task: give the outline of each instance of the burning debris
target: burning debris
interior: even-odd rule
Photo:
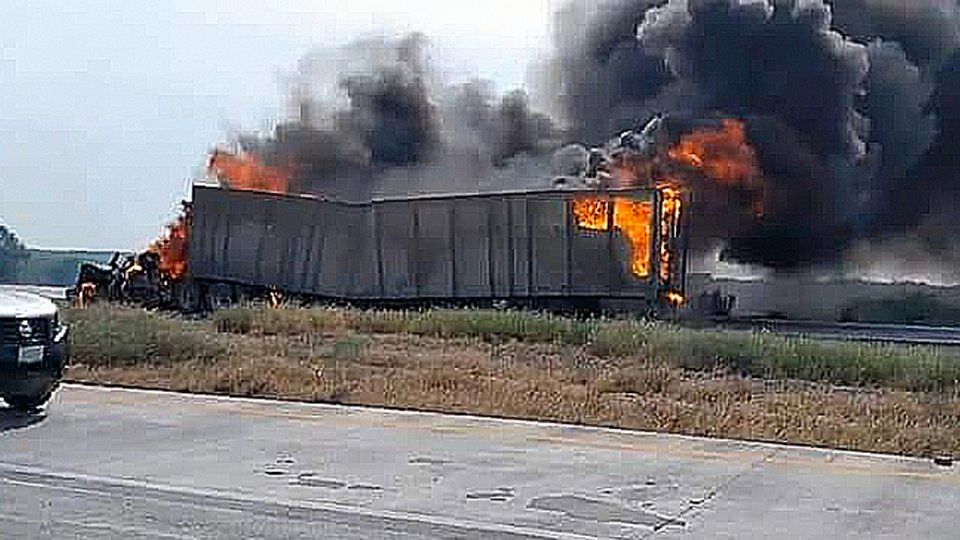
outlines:
[[[187,275],[187,263],[189,240],[189,234],[192,218],[192,209],[189,203],[184,203],[180,214],[173,223],[169,225],[166,234],[148,248],[148,252],[156,254],[159,258],[158,271],[163,278],[172,281],[180,281]]]
[[[677,306],[685,302],[681,293],[669,289],[683,283],[683,261],[675,260],[675,254],[681,252],[676,243],[681,237],[681,218],[684,212],[683,192],[702,188],[705,182],[713,182],[718,188],[755,189],[760,174],[752,148],[746,140],[742,123],[731,119],[723,119],[718,127],[709,125],[686,132],[674,143],[668,126],[675,122],[668,118],[656,117],[639,133],[626,132],[602,148],[597,148],[585,153],[588,163],[584,169],[587,184],[608,187],[644,187],[657,189],[660,199],[657,257],[659,283],[667,288],[666,299]],[[609,231],[613,227],[625,236],[631,248],[632,270],[637,278],[646,278],[652,274],[650,249],[653,244],[653,205],[615,197],[611,200],[601,196],[581,196],[574,201],[573,210],[578,226],[586,230]]]
[[[136,254],[115,253],[108,265],[85,263],[81,265],[74,293],[78,307],[85,308],[96,300],[133,303],[149,307],[175,307],[178,289],[187,280],[189,235],[192,219],[192,206],[184,201],[179,217],[167,227],[164,234],[143,252]]]
[[[168,282],[161,276],[159,255],[148,251],[136,255],[116,253],[108,265],[85,263],[81,265],[77,286],[74,292],[80,307],[85,307],[94,301],[101,300],[136,303],[151,307],[161,305],[162,284]]]

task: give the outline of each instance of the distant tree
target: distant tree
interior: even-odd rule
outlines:
[[[12,282],[16,280],[19,263],[27,257],[27,250],[22,242],[13,231],[9,230],[6,226],[0,224],[0,282]]]

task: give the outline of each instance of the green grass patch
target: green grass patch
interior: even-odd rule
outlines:
[[[264,335],[297,335],[343,331],[370,334],[409,334],[443,338],[471,338],[493,343],[514,340],[527,343],[543,343],[584,347],[589,353],[602,357],[635,357],[695,371],[727,371],[758,378],[804,380],[854,386],[872,386],[914,391],[945,391],[960,387],[960,353],[929,347],[908,347],[880,344],[823,342],[758,333],[691,330],[657,322],[617,320],[580,320],[530,312],[486,310],[368,311],[331,308],[301,309],[277,309],[251,307],[222,310],[213,315],[213,325],[219,332]]]
[[[577,345],[587,345],[599,331],[599,321],[582,321],[547,315],[515,311],[473,310],[386,311],[374,310],[367,311],[338,309],[276,309],[252,307],[227,309],[214,313],[213,320],[216,327],[221,332],[245,334],[250,333],[265,335],[298,335],[311,332],[326,332],[345,329],[374,334],[390,334],[403,333],[445,338],[513,339],[526,342]]]
[[[102,304],[98,304],[90,308],[82,310],[68,308],[63,310],[64,319],[71,327],[71,363],[92,366],[116,366],[140,364],[168,364],[192,361],[209,361],[228,356],[230,352],[228,340],[212,331],[210,325],[202,322],[192,322],[140,309],[124,308]]]

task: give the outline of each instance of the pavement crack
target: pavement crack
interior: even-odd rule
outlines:
[[[173,507],[201,508],[208,512],[226,512],[247,515],[256,515],[258,519],[282,519],[292,523],[321,523],[360,530],[365,529],[378,532],[401,532],[412,537],[423,538],[497,538],[523,540],[591,540],[592,536],[503,523],[434,514],[371,508],[320,501],[264,497],[255,493],[167,485],[128,479],[92,476],[79,473],[58,472],[0,462],[0,483],[29,484],[36,489],[60,492],[75,498],[81,493],[88,499],[97,498],[108,501],[126,501],[131,499]]]
[[[739,472],[731,476],[713,488],[703,496],[689,501],[685,508],[670,520],[656,526],[648,533],[640,538],[644,540],[652,537],[669,525],[677,523],[685,523],[690,524],[689,520],[684,519],[688,514],[695,510],[704,506],[713,500],[722,492],[749,474],[751,474],[759,468],[772,460],[781,451],[777,449],[773,449],[766,453],[761,457],[750,464],[750,466]]]

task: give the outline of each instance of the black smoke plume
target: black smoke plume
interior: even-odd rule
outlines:
[[[960,186],[956,180],[958,142],[956,98],[960,73],[955,52],[960,28],[956,0],[762,0],[609,0],[597,3],[573,2],[559,14],[557,59],[552,79],[558,82],[560,100],[555,107],[573,132],[591,145],[618,132],[642,126],[653,112],[695,118],[729,117],[744,120],[761,162],[765,185],[765,212],[761,218],[747,216],[738,208],[704,208],[702,199],[697,233],[703,246],[723,241],[728,259],[780,268],[790,268],[841,261],[849,246],[863,239],[916,234],[932,245],[950,235],[947,218],[934,218],[960,203]]]
[[[960,39],[960,8],[955,0],[829,0],[834,14],[834,26],[843,34],[866,44],[878,38],[897,43],[904,49],[911,62],[925,69],[939,69],[948,58]]]
[[[577,171],[588,146],[601,144],[624,131],[641,128],[657,113],[695,121],[734,118],[744,121],[764,174],[764,212],[750,215],[734,197],[706,200],[702,192],[693,213],[696,244],[705,250],[722,242],[727,259],[785,269],[840,262],[854,246],[881,245],[886,238],[919,242],[927,252],[946,257],[959,252],[960,160],[960,11],[954,0],[572,0],[557,14],[554,57],[539,82],[540,95],[530,97],[523,91],[498,96],[489,83],[443,84],[431,70],[425,37],[416,35],[397,41],[367,40],[340,52],[352,61],[331,64],[307,55],[293,81],[296,118],[280,125],[273,136],[246,143],[272,163],[296,170],[296,189],[353,199],[390,194],[547,186],[551,169]],[[531,103],[549,102],[553,119],[536,112]],[[551,151],[573,142],[564,149],[551,163]]]
[[[422,192],[474,190],[522,156],[549,156],[555,131],[550,118],[532,111],[525,92],[518,90],[496,98],[490,84],[477,81],[456,88],[440,83],[430,67],[428,41],[423,35],[413,34],[396,41],[379,39],[357,42],[333,54],[333,60],[319,53],[303,59],[291,85],[296,118],[280,124],[269,137],[245,140],[245,147],[270,163],[294,172],[294,189],[340,199],[366,200],[377,195],[402,195]],[[330,70],[337,71],[335,82],[329,79]],[[328,91],[332,83],[337,91]]]
[[[489,83],[477,79],[451,89],[449,105],[444,111],[444,117],[451,126],[453,131],[461,136],[467,135],[475,138],[479,151],[487,155],[496,166],[504,166],[512,158],[521,154],[540,155],[552,151],[558,134],[552,120],[546,115],[533,110],[527,93],[522,90],[514,90],[498,98]]]

